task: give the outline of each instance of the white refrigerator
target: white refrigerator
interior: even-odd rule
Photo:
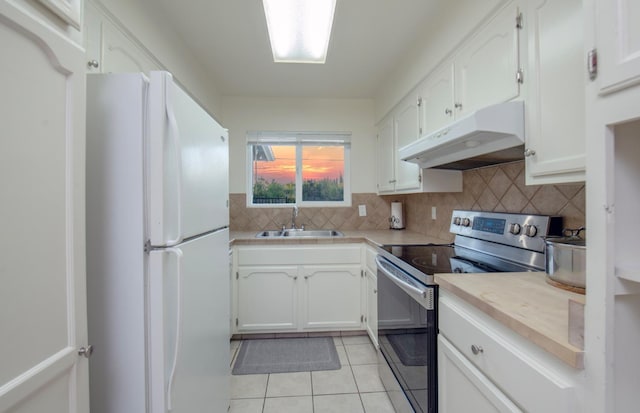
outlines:
[[[87,80],[87,157],[86,161],[87,285],[89,340],[95,350],[90,359],[90,393],[92,413],[162,413],[227,412],[230,389],[228,223],[228,132],[182,90],[168,72],[152,72],[148,78],[143,74],[89,74]]]

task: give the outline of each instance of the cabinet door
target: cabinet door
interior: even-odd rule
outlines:
[[[365,322],[368,335],[376,347],[378,346],[378,329],[377,322],[378,324],[377,309],[377,276],[368,269],[365,269],[365,276],[366,290],[365,294],[366,300],[366,305]]]
[[[445,63],[444,65],[429,76],[421,89],[421,97],[420,118],[421,134],[426,135],[445,126],[453,121],[454,105],[453,99],[454,95],[454,72],[452,63]]]
[[[129,37],[101,11],[101,7],[93,2],[86,2],[85,39],[87,51],[87,59],[91,62],[87,69],[92,72],[114,73],[137,72],[148,73],[153,70],[160,70],[161,66],[146,50],[133,39]]]
[[[377,150],[378,164],[378,193],[384,193],[393,192],[395,187],[394,160],[394,126],[392,118],[388,118],[380,124],[378,131]]]
[[[417,96],[411,95],[405,99],[394,117],[395,133],[395,147],[392,154],[395,158],[395,191],[402,191],[420,188],[421,179],[419,166],[415,164],[404,161],[400,159],[398,149],[417,140],[419,136],[419,113],[418,100]]]
[[[519,96],[519,83],[516,78],[519,67],[519,30],[516,26],[516,18],[519,10],[515,4],[511,4],[500,12],[480,31],[467,43],[457,56],[455,61],[456,117],[461,117],[488,105],[511,100]]]
[[[303,314],[303,328],[313,329],[360,328],[362,324],[362,318],[360,298],[361,294],[360,265],[336,266],[326,266],[301,266],[301,274],[303,278],[303,301],[304,305]]]
[[[45,13],[39,14],[31,8],[36,3],[0,0],[0,48],[3,58],[0,68],[0,124],[3,128],[0,143],[0,188],[2,188],[0,258],[2,285],[0,289],[0,327],[3,335],[0,356],[0,412],[89,412],[88,360],[77,352],[87,344],[85,249],[85,58],[83,49],[58,31],[64,25],[57,17],[51,16],[56,21],[46,22]]]
[[[265,330],[292,330],[298,328],[297,311],[297,288],[298,266],[261,266],[259,267],[239,267],[237,274],[237,288],[238,292],[237,309],[237,331]]]
[[[603,93],[613,92],[635,84],[640,83],[640,30],[637,25],[640,20],[640,3],[636,0],[596,0],[596,29],[600,87]]]
[[[585,180],[585,97],[586,77],[583,54],[583,35],[582,0],[551,1],[544,0],[528,1],[527,18],[529,64],[527,72],[532,75],[527,82],[529,95],[526,107],[527,125],[526,145],[528,150],[526,160],[527,184],[543,184],[581,181]]]
[[[438,335],[438,411],[444,413],[472,412],[476,413],[507,412],[523,412],[471,363],[443,336]]]

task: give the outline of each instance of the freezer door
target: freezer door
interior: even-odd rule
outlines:
[[[150,253],[148,277],[149,301],[148,342],[151,413],[226,412],[229,405],[230,383],[229,316],[228,231],[224,229],[170,248],[154,250]]]
[[[175,83],[168,72],[151,72],[150,76],[147,148],[147,198],[150,240],[153,246],[171,246],[180,243],[183,239],[215,229],[228,226],[228,131],[223,128],[182,89]]]

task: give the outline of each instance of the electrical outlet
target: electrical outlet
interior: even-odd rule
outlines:
[[[436,206],[432,206],[431,211],[431,218],[432,220],[436,220],[437,219],[436,216],[437,218],[436,211]]]
[[[366,210],[366,205],[360,205],[358,206],[359,216],[361,217],[365,217],[367,215]]]

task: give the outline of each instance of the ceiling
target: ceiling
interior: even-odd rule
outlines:
[[[174,30],[208,72],[220,93],[228,96],[347,98],[374,98],[379,86],[392,71],[400,58],[408,53],[417,38],[437,16],[437,11],[446,0],[337,0],[336,9],[327,59],[324,65],[308,64],[273,63],[263,8],[261,0],[197,0],[182,2],[171,0],[143,0],[151,7],[160,8],[159,13],[170,22]]]

